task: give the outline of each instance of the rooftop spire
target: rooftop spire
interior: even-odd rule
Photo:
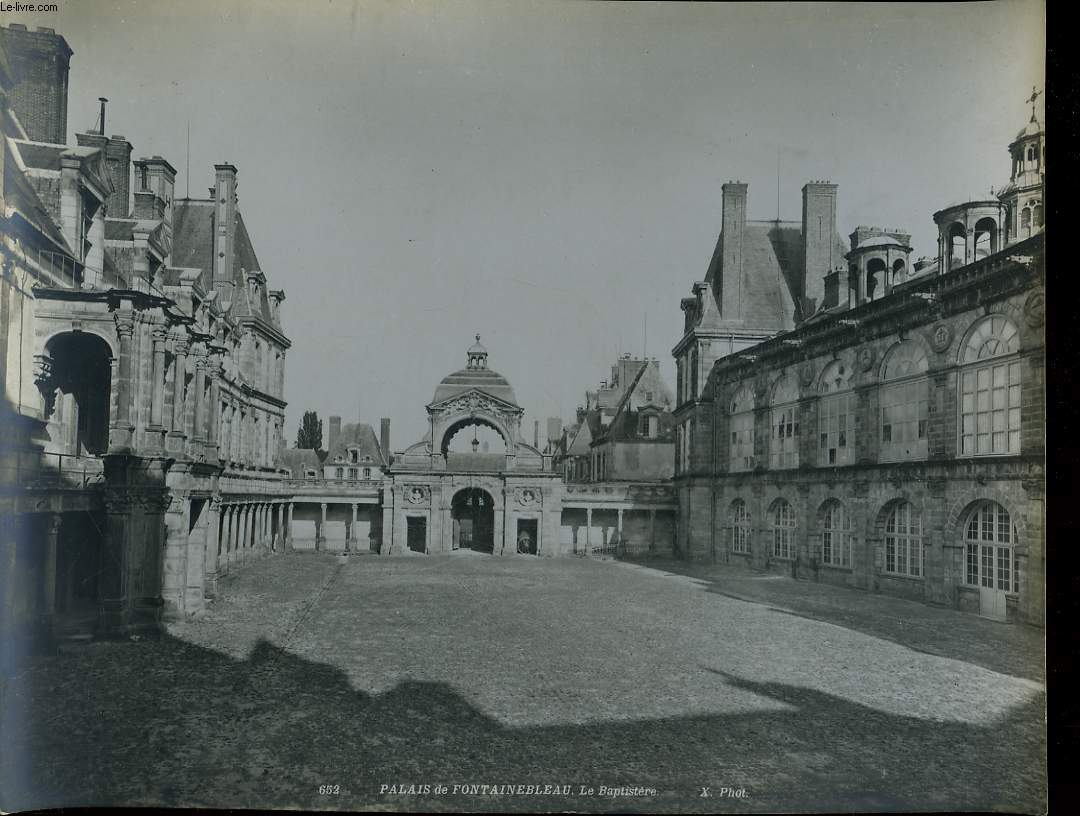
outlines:
[[[1037,97],[1043,93],[1038,91],[1037,91],[1035,86],[1033,86],[1032,93],[1030,97],[1026,100],[1032,105],[1031,122],[1037,122],[1036,116],[1035,107]]]

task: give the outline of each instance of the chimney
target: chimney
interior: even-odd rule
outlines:
[[[214,213],[214,287],[222,301],[233,302],[235,285],[233,268],[236,212],[236,167],[230,164],[215,164]]]
[[[341,432],[341,416],[329,416],[329,433],[327,443],[327,451],[332,452],[339,437]]]
[[[68,84],[69,63],[72,52],[65,39],[50,28],[39,27],[36,31],[29,31],[25,25],[12,23],[6,28],[0,26],[0,46],[6,52],[13,75],[19,79],[8,95],[9,102],[31,140],[57,144],[66,144],[67,136]]]
[[[715,283],[719,286],[718,300],[721,308],[721,318],[727,320],[740,320],[742,315],[741,302],[741,286],[743,269],[744,239],[746,221],[747,183],[729,182],[722,186],[721,280]]]
[[[132,212],[133,217],[140,220],[163,220],[164,216],[165,203],[154,192],[143,190],[137,190],[134,195],[134,206]]]
[[[822,302],[825,295],[825,277],[831,274],[842,259],[836,256],[835,242],[837,185],[826,181],[812,181],[802,187],[802,213],[803,263],[799,309],[800,315],[804,318],[812,314]]]
[[[390,463],[390,419],[385,417],[380,420],[380,444],[385,462]]]
[[[132,145],[121,135],[114,135],[108,138],[105,147],[105,161],[114,189],[113,193],[106,199],[106,213],[109,218],[126,218],[130,211],[130,185]]]
[[[539,420],[534,420],[534,448],[539,450],[540,424]]]
[[[547,420],[547,438],[548,444],[552,447],[561,440],[562,434],[562,424],[561,417],[549,417]]]
[[[166,246],[170,247],[170,255],[166,259],[166,264],[171,263],[172,230],[173,218],[173,205],[176,171],[169,162],[160,156],[144,157],[135,162],[135,190],[149,190],[163,201],[163,230]]]

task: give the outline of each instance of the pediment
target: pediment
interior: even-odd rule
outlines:
[[[454,395],[438,402],[431,403],[427,407],[429,414],[438,415],[444,415],[462,413],[489,413],[499,415],[520,415],[524,413],[524,409],[513,403],[498,398],[475,387],[467,391]]]

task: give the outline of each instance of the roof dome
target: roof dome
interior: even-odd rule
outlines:
[[[1024,128],[1019,131],[1014,141],[1018,141],[1030,137],[1039,135],[1042,131],[1042,129],[1036,118],[1033,115],[1032,117]]]
[[[857,249],[868,248],[878,246],[904,246],[898,239],[890,235],[876,235],[864,239],[858,244]]]
[[[502,401],[517,405],[515,394],[509,382],[501,375],[487,367],[487,350],[480,342],[480,336],[476,334],[476,343],[467,350],[468,363],[466,368],[453,372],[442,379],[435,391],[432,403],[438,403],[457,395],[474,389],[481,391]]]

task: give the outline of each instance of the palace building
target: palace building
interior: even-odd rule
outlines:
[[[1012,178],[992,199],[960,203],[933,214],[939,233],[938,258],[911,267],[909,235],[899,230],[860,227],[851,234],[848,252],[833,251],[811,299],[794,297],[793,325],[777,326],[773,336],[743,347],[723,339],[725,300],[745,272],[746,258],[727,251],[728,243],[745,246],[738,217],[729,215],[727,189],[719,265],[684,304],[687,332],[674,350],[681,371],[675,415],[680,428],[675,473],[679,505],[678,551],[687,558],[706,559],[943,604],[995,618],[1043,623],[1044,613],[1045,537],[1044,519],[1045,386],[1043,182],[1045,153],[1044,132],[1034,115],[1010,146]],[[815,250],[812,211],[804,218],[802,252],[809,260]]]
[[[132,145],[121,135],[106,136],[104,100],[96,129],[76,134],[76,145],[66,144],[68,68],[71,49],[55,31],[14,25],[0,29],[0,114],[3,133],[0,197],[0,378],[4,389],[0,407],[0,637],[6,662],[58,636],[91,633],[107,637],[157,631],[162,620],[193,613],[214,595],[217,576],[264,552],[282,548],[285,473],[278,464],[285,405],[283,397],[285,360],[290,343],[281,325],[282,291],[269,288],[238,206],[236,166],[218,164],[206,198],[176,198],[174,167],[159,155],[132,161]]]

